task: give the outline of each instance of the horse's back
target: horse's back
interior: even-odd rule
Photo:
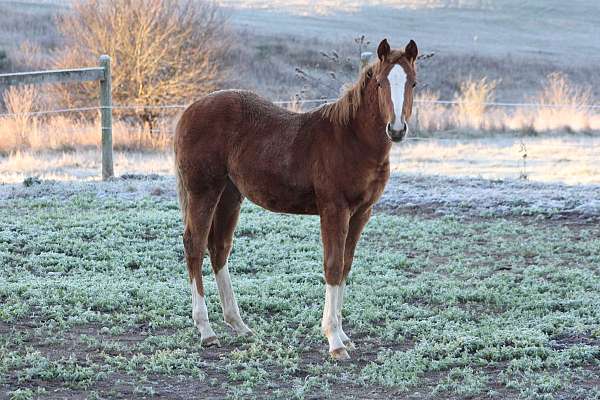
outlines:
[[[311,213],[315,211],[311,164],[312,133],[310,129],[306,129],[304,115],[285,110],[248,91],[226,90],[210,94],[193,103],[183,113],[177,126],[175,138],[176,163],[189,187],[194,185],[198,191],[226,179],[230,179],[242,194],[263,207],[279,211]]]
[[[197,100],[186,108],[186,109],[181,115],[178,122],[175,135],[175,141],[176,151],[184,142],[187,146],[196,141],[201,140],[207,136],[211,136],[217,133],[222,133],[231,127],[231,117],[241,113],[241,105],[239,92],[229,90],[227,91],[220,91],[209,94]]]
[[[237,140],[255,140],[257,135],[263,140],[273,135],[276,141],[283,135],[295,134],[301,119],[299,114],[288,111],[249,91],[235,90],[221,90],[207,95],[192,103],[182,114],[178,123],[175,136],[176,149],[182,145],[189,145],[206,139],[215,140],[226,137],[230,145]]]

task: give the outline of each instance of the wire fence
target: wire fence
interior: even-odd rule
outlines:
[[[488,102],[478,103],[453,100],[414,100],[414,104],[422,104],[427,105],[431,104],[444,105],[475,105],[489,107],[516,108],[538,108],[561,109],[587,109],[591,110],[596,109],[600,109],[600,104],[556,104],[534,103],[508,102]],[[123,110],[181,109],[186,108],[189,104],[165,104],[163,105],[114,105],[110,107],[93,106],[73,108],[66,108],[33,112],[17,113],[0,113],[0,117],[6,118],[13,117],[33,117],[53,114],[83,112],[96,111],[103,109],[110,109],[118,111]],[[338,98],[324,98],[320,99],[277,100],[273,104],[281,105],[327,103],[335,102]]]
[[[528,137],[524,135],[517,139],[513,137],[511,143],[507,143],[504,148],[485,136],[444,136],[445,132],[441,131],[430,137],[410,136],[405,139],[405,145],[401,152],[408,155],[411,148],[427,143],[437,146],[443,145],[472,146],[475,152],[481,147],[487,147],[486,151],[494,151],[498,153],[505,153],[508,159],[514,160],[516,168],[522,170],[521,177],[527,177],[527,163],[545,159],[561,150],[570,149],[578,153],[578,158],[582,162],[591,158],[600,157],[600,140],[564,143],[537,143],[530,141]],[[483,106],[490,107],[519,108],[535,108],[590,109],[600,109],[600,104],[585,104],[581,105],[565,104],[554,104],[511,102],[484,102]],[[99,111],[104,107],[96,106],[65,108],[24,113],[8,113],[0,114],[0,118],[31,117],[39,117],[49,115],[73,113],[86,113]],[[116,104],[109,108],[116,112],[142,110],[182,110],[189,104],[165,104],[151,105],[129,104]],[[316,105],[334,102],[336,98],[321,98],[319,99],[304,99],[278,100],[272,103],[282,106],[291,105]],[[455,106],[470,103],[453,100],[414,100],[417,106],[426,107],[430,105]],[[93,126],[89,129],[61,127],[60,132],[75,134],[96,134]],[[154,128],[148,131],[152,135],[172,135],[172,128],[162,129]],[[466,160],[458,160],[463,156],[455,155],[456,160],[450,159],[440,160],[447,163],[461,162]],[[473,163],[478,158],[474,152],[471,156]]]
[[[30,117],[48,115],[52,114],[97,111],[106,108],[119,111],[120,110],[131,110],[174,109],[181,109],[186,108],[189,104],[167,104],[163,105],[114,105],[110,107],[93,106],[73,108],[66,108],[34,112],[16,113],[0,113],[0,117],[8,118],[13,117]],[[322,103],[328,103],[338,100],[331,98],[326,99],[316,99],[279,101],[273,101],[274,104],[280,105],[299,104]]]
[[[526,179],[529,159],[535,162],[571,162],[558,159],[569,152],[567,158],[576,158],[581,162],[600,157],[600,139],[592,138],[583,141],[537,142],[525,133],[529,130],[534,131],[540,126],[534,124],[531,119],[520,114],[545,117],[559,113],[559,123],[564,124],[563,115],[572,113],[577,119],[573,118],[573,125],[560,125],[562,129],[569,129],[574,125],[590,131],[600,131],[600,114],[592,110],[600,110],[600,104],[559,103],[565,98],[547,102],[541,97],[540,102],[504,101],[471,102],[464,99],[444,100],[430,97],[414,99],[415,111],[412,126],[418,134],[407,137],[402,146],[395,146],[393,151],[407,158],[412,157],[415,163],[448,163],[478,163],[491,154],[490,162],[499,161],[513,163],[520,171],[520,176]],[[98,112],[111,117],[113,113],[120,116],[116,144],[124,149],[143,150],[165,150],[174,133],[172,121],[177,112],[186,108],[189,104],[119,104],[109,105],[110,101],[98,106],[89,106],[33,111],[31,107],[21,109],[29,112],[10,112],[0,113],[0,123],[12,119],[21,124],[20,131],[13,137],[15,144],[5,145],[4,149],[40,149],[95,145],[99,124],[97,119],[87,118],[91,113]],[[304,99],[298,97],[287,100],[274,100],[274,104],[294,110],[300,110],[337,101],[337,98],[322,98]],[[130,116],[142,113],[156,117],[149,123],[135,124]],[[510,132],[513,137],[494,142],[489,136],[490,132],[498,131],[498,126],[500,131]],[[79,118],[42,118],[46,116],[77,113]],[[459,119],[470,111],[459,113],[473,105],[477,111],[463,119]],[[0,140],[10,137],[0,128]],[[463,127],[468,131],[477,131],[477,135],[462,132]],[[103,137],[108,125],[102,124]],[[547,124],[540,130],[548,131]],[[542,110],[560,110],[558,113]],[[31,128],[22,128],[31,122]],[[506,112],[498,108],[512,110]]]

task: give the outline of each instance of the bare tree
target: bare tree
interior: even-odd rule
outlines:
[[[113,100],[117,104],[154,105],[186,101],[215,89],[225,74],[219,62],[227,48],[225,20],[216,3],[197,0],[86,0],[73,3],[73,8],[67,13],[58,17],[58,27],[68,40],[64,50],[60,52],[56,60],[57,67],[67,67],[87,65],[96,65],[99,54],[109,54],[112,59]],[[76,89],[72,86],[61,88],[60,93],[64,101],[70,105],[88,104],[98,95],[95,85],[81,84]],[[138,115],[151,125],[156,116],[156,109],[138,109]]]

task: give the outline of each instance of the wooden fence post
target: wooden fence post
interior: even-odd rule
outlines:
[[[111,59],[108,55],[101,55],[99,60],[100,66],[104,71],[104,75],[100,82],[101,133],[102,141],[102,179],[106,180],[114,176],[113,163],[112,125],[112,105],[111,82],[111,67],[110,63]]]
[[[85,68],[79,68],[55,70],[26,72],[7,74],[0,74],[0,87],[5,86],[29,84],[43,84],[74,81],[80,82],[95,81],[100,81],[101,96],[100,97],[102,150],[102,176],[104,180],[108,179],[114,175],[113,167],[112,140],[112,110],[111,77],[110,57],[106,55],[102,55],[99,60],[99,67]]]

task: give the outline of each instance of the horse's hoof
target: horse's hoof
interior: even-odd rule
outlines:
[[[254,336],[254,332],[250,329],[246,327],[246,329],[244,330],[238,331],[237,334],[239,336],[249,337]]]
[[[237,336],[252,336],[254,335],[253,331],[249,328],[243,323],[239,324],[233,324],[226,322],[225,322],[227,326],[228,326],[235,332]]]
[[[203,347],[221,347],[221,345],[217,337],[218,336],[209,336],[211,337],[203,338],[201,342],[201,343]]]
[[[335,360],[338,361],[349,361],[350,357],[346,349],[342,347],[334,350],[330,352],[331,357]]]
[[[348,340],[344,342],[344,344],[348,350],[354,350],[356,349],[356,345],[350,340]]]

